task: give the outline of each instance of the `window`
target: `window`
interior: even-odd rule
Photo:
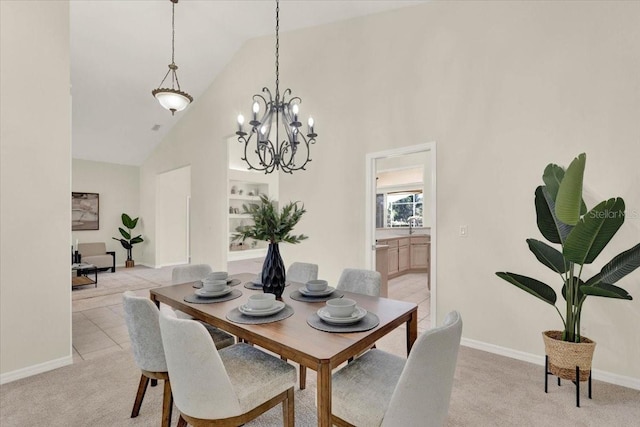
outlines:
[[[387,227],[408,227],[411,220],[413,226],[422,226],[423,206],[423,195],[421,191],[413,191],[411,192],[405,192],[391,193],[387,194],[387,214],[386,223]]]
[[[421,190],[406,190],[386,193],[378,193],[376,196],[376,228],[408,227],[411,220],[411,226],[416,227],[423,227],[423,195]]]

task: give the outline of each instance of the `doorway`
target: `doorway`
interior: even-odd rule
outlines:
[[[437,240],[436,217],[436,151],[435,142],[366,154],[365,243],[367,269],[376,270],[376,243],[380,236],[390,236],[409,237],[416,226],[430,238],[428,278],[422,285],[430,288],[429,314],[431,319],[436,319],[436,254]],[[383,178],[379,173],[381,165],[386,172],[397,170],[397,175],[414,176],[397,183],[386,183],[386,189],[380,190],[376,182]],[[422,186],[418,185],[416,174],[417,166],[422,166],[423,172]],[[415,158],[423,158],[423,164],[416,166]],[[404,204],[399,208],[392,204],[399,201]]]
[[[190,263],[189,219],[191,180],[191,167],[187,166],[156,175],[156,267],[186,264]]]

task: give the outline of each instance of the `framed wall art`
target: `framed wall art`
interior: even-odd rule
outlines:
[[[99,193],[72,192],[72,231],[85,230],[99,230]]]

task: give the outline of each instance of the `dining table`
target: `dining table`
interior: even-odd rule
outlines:
[[[191,303],[185,301],[185,297],[194,294],[194,282],[150,289],[150,298],[158,307],[163,303],[234,335],[240,340],[256,345],[317,372],[317,414],[318,426],[327,427],[332,425],[331,408],[332,400],[332,371],[340,365],[374,346],[377,341],[397,328],[406,323],[406,349],[408,354],[417,337],[417,305],[413,303],[341,291],[344,297],[356,300],[357,306],[377,315],[379,323],[370,330],[359,332],[327,332],[313,328],[307,323],[307,319],[325,306],[326,302],[305,302],[293,299],[289,296],[305,284],[290,282],[282,296],[282,301],[293,309],[293,314],[282,320],[259,324],[238,323],[228,319],[227,314],[242,305],[246,304],[250,295],[260,292],[238,285],[233,288],[242,292],[241,296],[227,301],[204,303]],[[254,279],[257,275],[251,273],[243,273],[229,276],[244,284]]]

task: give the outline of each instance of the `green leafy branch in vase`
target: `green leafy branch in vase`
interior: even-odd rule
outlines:
[[[270,199],[265,195],[261,195],[259,204],[254,203],[247,205],[243,203],[243,214],[250,215],[253,221],[253,225],[237,226],[236,232],[233,236],[233,240],[240,240],[244,241],[248,238],[273,243],[278,243],[283,242],[297,244],[309,237],[302,234],[296,235],[290,233],[306,212],[303,204],[300,208],[297,202],[291,202],[284,206],[280,212],[278,212],[276,201]]]

